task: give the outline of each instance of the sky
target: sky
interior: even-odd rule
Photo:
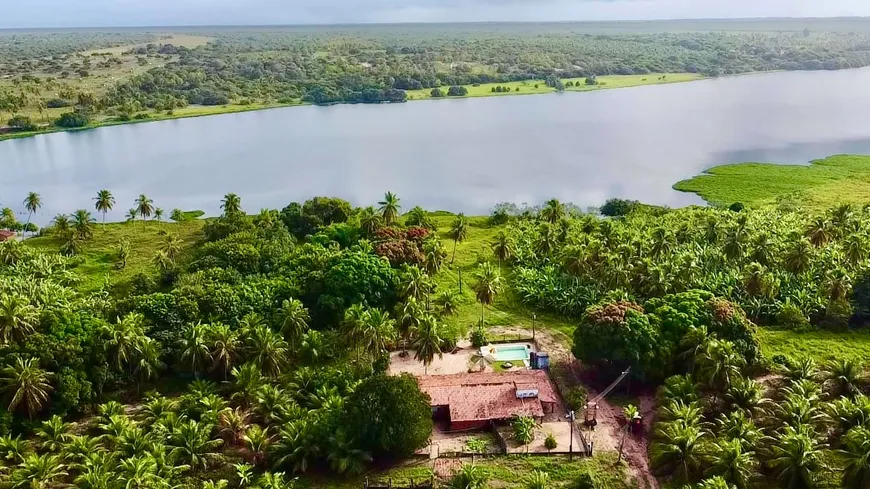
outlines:
[[[247,25],[422,22],[535,21],[576,21],[774,17],[805,17],[870,16],[870,0],[0,0],[0,28],[57,27],[159,26],[178,25]]]

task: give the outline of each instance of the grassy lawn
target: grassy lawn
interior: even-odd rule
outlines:
[[[783,165],[756,163],[747,163],[714,167],[703,174],[673,185],[676,190],[697,193],[708,202],[718,205],[728,205],[734,202],[741,202],[747,205],[756,206],[774,203],[777,197],[797,192],[802,194],[801,203],[806,206],[824,208],[843,202],[862,203],[870,202],[870,156],[840,155],[816,161],[809,165]]]
[[[669,74],[663,74],[658,73],[643,75],[615,75],[598,77],[599,85],[585,85],[585,78],[568,78],[561,80],[566,84],[570,81],[580,85],[572,87],[566,87],[566,91],[580,91],[584,92],[597,90],[683,82],[699,80],[705,78],[701,75],[687,73]],[[514,82],[481,84],[477,86],[465,85],[468,92],[467,97],[502,96],[552,93],[557,90],[546,85],[543,80],[531,80]],[[407,91],[409,100],[417,100],[430,99],[431,89]],[[497,86],[508,87],[511,91],[498,93],[491,90]],[[446,94],[449,87],[445,86],[440,89]]]
[[[469,228],[467,240],[457,244],[455,261],[451,263],[454,242],[447,235],[456,216],[443,213],[434,215],[433,220],[437,227],[448,255],[442,270],[435,278],[438,293],[448,290],[459,291],[460,274],[462,279],[462,290],[459,310],[455,316],[446,319],[447,325],[464,334],[470,331],[479,321],[481,314],[481,305],[476,299],[473,289],[479,264],[493,258],[491,244],[503,226],[490,226],[487,217],[469,217]],[[510,268],[503,264],[502,275],[504,282],[501,293],[497,295],[494,304],[486,310],[486,323],[491,327],[496,326],[513,327],[531,330],[533,310],[521,303],[509,286]],[[535,321],[536,326],[565,334],[564,341],[570,343],[569,337],[573,334],[574,325],[554,316],[538,312]]]
[[[107,277],[115,284],[122,284],[139,273],[153,270],[152,260],[165,234],[177,234],[183,241],[183,247],[190,247],[200,238],[204,220],[194,220],[179,223],[153,222],[113,223],[96,225],[93,239],[86,241],[82,253],[74,260],[77,264],[74,269],[83,281],[77,287],[81,292],[92,292],[100,289]],[[49,252],[57,252],[61,244],[61,240],[52,236],[45,236],[25,240],[26,245]],[[130,253],[127,265],[122,271],[116,268],[118,243],[127,239],[130,243]]]
[[[577,457],[571,463],[566,456],[506,456],[479,458],[475,462],[489,477],[489,487],[508,488],[523,488],[530,472],[536,470],[549,474],[552,488],[567,487],[582,473],[589,472],[594,475],[599,483],[596,487],[602,489],[621,489],[631,487],[626,480],[626,473],[623,467],[615,467],[616,453],[603,453],[589,459]],[[412,479],[416,482],[426,481],[433,477],[432,460],[414,460],[394,468],[378,471],[371,471],[360,476],[336,478],[305,476],[299,479],[300,486],[321,489],[360,489],[367,477],[371,482],[385,482],[391,479],[394,486],[407,485]]]
[[[864,364],[870,356],[870,331],[852,331],[844,333],[837,333],[820,330],[803,333],[786,330],[776,330],[759,327],[758,334],[764,356],[769,359],[776,355],[783,355],[794,358],[812,356],[817,362],[821,363],[834,359],[844,359],[851,358]]]

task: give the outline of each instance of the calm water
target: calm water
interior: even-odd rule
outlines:
[[[201,209],[216,215],[221,197],[229,191],[241,194],[245,209],[254,213],[264,207],[276,208],[316,195],[341,196],[358,205],[375,203],[387,189],[399,193],[405,208],[418,204],[430,209],[485,213],[498,201],[537,204],[554,197],[583,206],[602,204],[609,197],[625,197],[674,207],[701,202],[696,196],[672,191],[671,185],[717,164],[747,161],[800,163],[838,153],[870,153],[870,69],[846,71],[780,73],[600,92],[422,102],[375,106],[302,107],[113,127],[0,142],[0,203],[22,211],[20,203],[28,190],[41,193],[45,206],[34,221],[44,223],[57,213],[93,207],[92,197],[103,187],[112,190],[118,201],[112,217],[120,219],[138,194],[147,193],[162,208]]]

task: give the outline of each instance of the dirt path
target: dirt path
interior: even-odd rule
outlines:
[[[599,401],[598,425],[594,431],[584,430],[583,434],[589,442],[593,443],[594,451],[618,451],[623,432],[621,421],[623,417],[623,408],[606,400]],[[623,451],[623,458],[627,462],[629,475],[637,481],[640,489],[661,489],[658,481],[651,473],[648,455],[648,433],[645,432],[639,436],[631,435],[626,436]],[[574,368],[577,364],[567,344],[555,337],[548,331],[537,330],[536,341],[540,350],[548,352],[552,363],[565,363],[572,366],[571,370],[576,380],[587,388],[589,399],[593,398],[599,394],[578,376]],[[655,402],[653,395],[639,396],[639,408],[644,419],[644,425],[647,429],[654,424]],[[507,334],[528,333],[528,331],[517,328],[500,327],[491,329],[495,334]],[[578,413],[578,425],[582,424],[583,413]]]

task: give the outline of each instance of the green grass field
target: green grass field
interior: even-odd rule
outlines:
[[[585,78],[568,78],[561,80],[566,84],[570,81],[579,85],[572,87],[566,87],[566,91],[577,92],[583,92],[650,85],[695,81],[705,78],[701,75],[688,73],[666,74],[657,73],[644,75],[615,75],[598,77],[599,85],[585,85]],[[465,85],[469,97],[503,96],[554,93],[555,89],[547,86],[543,80],[533,80],[514,82],[481,84],[477,86]],[[430,99],[431,89],[407,91],[409,100],[419,100]],[[492,92],[493,88],[499,86],[511,89],[507,92]],[[440,89],[446,94],[449,87],[445,86]]]
[[[782,165],[758,163],[747,163],[714,167],[703,174],[673,185],[676,190],[696,193],[713,205],[728,205],[738,201],[751,206],[761,206],[774,203],[777,197],[797,192],[801,193],[801,204],[809,207],[824,208],[845,202],[864,204],[870,202],[870,156],[840,155],[816,161],[809,165]]]
[[[803,333],[787,330],[778,330],[763,328],[759,328],[758,335],[764,356],[770,359],[775,355],[782,355],[793,358],[810,357],[821,363],[834,359],[851,359],[865,364],[870,356],[870,331],[852,331],[844,333],[838,333],[822,330],[816,330]]]
[[[78,287],[82,292],[92,292],[100,289],[108,277],[113,284],[122,285],[138,273],[152,270],[154,266],[152,260],[165,234],[175,234],[182,239],[184,248],[190,247],[199,240],[205,221],[195,220],[178,223],[154,222],[111,223],[95,225],[94,238],[85,242],[82,253],[75,258],[75,270],[82,280]],[[59,238],[52,236],[44,236],[27,239],[24,244],[48,252],[57,252],[62,244]],[[116,267],[118,243],[124,240],[130,241],[130,253],[126,267],[120,270]]]
[[[624,467],[615,467],[616,453],[602,453],[588,459],[577,457],[570,463],[567,456],[506,456],[478,458],[475,462],[489,478],[488,487],[510,489],[525,487],[530,472],[536,470],[547,473],[552,487],[570,487],[581,473],[589,472],[596,478],[598,483],[595,487],[599,489],[626,489],[637,486],[628,483]],[[386,482],[390,480],[394,486],[408,485],[410,481],[421,482],[430,480],[433,476],[432,461],[417,459],[390,469],[371,471],[356,477],[343,476],[342,478],[306,476],[301,477],[298,482],[301,487],[324,489],[361,489],[366,478],[372,482]],[[470,464],[470,458],[465,461]]]

